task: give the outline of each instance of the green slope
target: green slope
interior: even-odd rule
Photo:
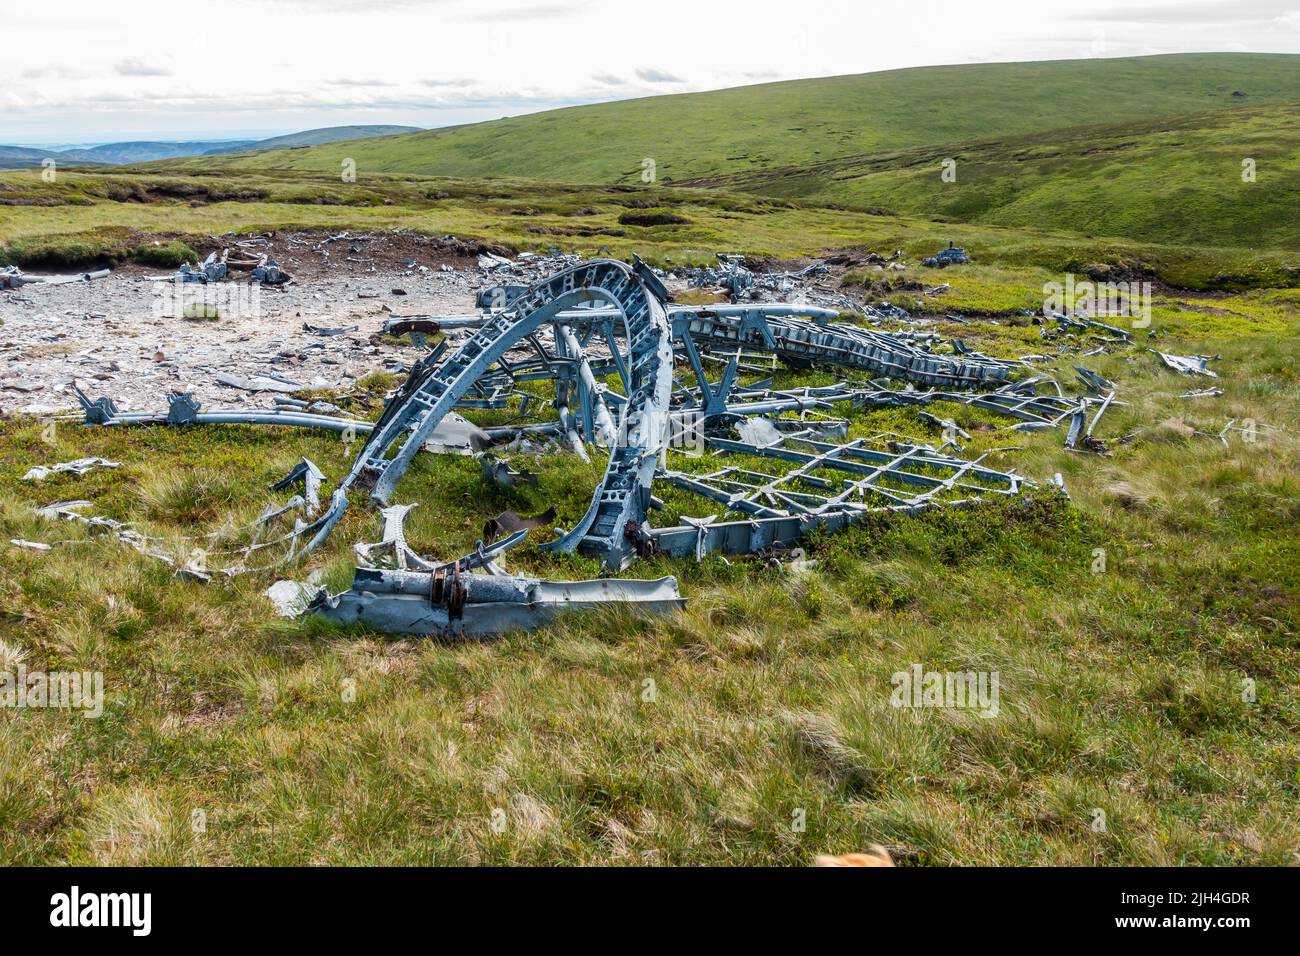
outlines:
[[[1300,102],[1060,131],[1008,139],[946,146],[946,156],[956,160],[955,181],[943,181],[941,159],[933,149],[922,148],[841,158],[815,164],[705,178],[683,183],[862,209],[945,216],[956,220],[1007,226],[1048,227],[1084,233],[1202,244],[1266,244],[1300,249]],[[1255,182],[1243,181],[1243,159],[1255,160]]]
[[[258,141],[244,149],[255,150],[294,148],[341,142],[359,139],[381,137],[423,131],[419,126],[382,125],[359,125],[319,128]],[[222,148],[211,152],[231,152],[231,149]]]
[[[275,154],[241,157],[239,161],[261,167],[336,170],[345,157],[356,160],[358,172],[387,172],[458,176],[511,176],[567,182],[638,182],[644,157],[654,158],[661,181],[795,165],[876,151],[1037,133],[1049,130],[1300,99],[1300,56],[1279,54],[1186,54],[1152,57],[933,67],[759,85],[705,93],[665,96],[570,108],[486,123]]]

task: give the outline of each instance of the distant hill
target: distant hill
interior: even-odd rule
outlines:
[[[765,84],[708,92],[653,97],[566,108],[489,122],[350,143],[345,154],[339,147],[323,146],[287,153],[240,155],[237,161],[260,167],[334,171],[346,154],[368,171],[465,177],[504,176],[563,182],[639,183],[645,159],[653,159],[659,182],[761,170],[914,147],[1027,135],[1058,129],[1300,100],[1300,54],[1180,54],[1149,57],[941,66]]]
[[[701,186],[847,207],[1002,225],[1036,227],[1171,243],[1300,245],[1300,54],[1182,54],[1135,58],[929,67],[598,104],[467,126],[284,152],[240,153],[221,160],[231,166],[332,172],[345,155],[370,172],[619,184],[641,183],[644,160],[652,159],[659,184]],[[1257,160],[1256,182],[1242,183],[1244,158]],[[941,179],[942,161],[957,159],[956,182]]]
[[[0,145],[0,168],[23,168],[39,166],[44,159],[53,158],[61,164],[78,165],[115,165],[230,153],[249,150],[275,150],[323,144],[348,140],[420,131],[420,127],[380,125],[362,125],[322,128],[261,140],[198,141],[184,142],[140,141],[112,143],[93,147],[54,151]]]
[[[418,132],[423,132],[423,128],[397,125],[360,125],[356,126],[336,127],[315,129],[259,141],[244,147],[224,147],[218,150],[208,150],[209,153],[225,153],[246,150],[259,150],[294,148],[362,139]]]
[[[34,148],[0,145],[0,169],[11,169],[35,167],[39,167],[46,158],[57,158],[60,154],[46,150]]]
[[[53,155],[61,162],[115,165],[192,156],[215,152],[229,152],[252,148],[258,141],[242,140],[238,141],[224,141],[164,142],[144,141],[113,143],[94,147],[61,151]]]

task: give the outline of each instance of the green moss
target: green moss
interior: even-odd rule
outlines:
[[[182,264],[197,262],[200,258],[194,249],[186,243],[179,240],[164,242],[158,242],[137,246],[130,254],[131,260],[142,265],[171,269],[179,268]]]

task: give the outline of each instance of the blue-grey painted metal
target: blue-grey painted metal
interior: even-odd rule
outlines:
[[[249,409],[227,409],[210,412],[201,411],[201,405],[190,393],[169,393],[169,407],[167,412],[121,412],[111,398],[105,396],[92,400],[78,387],[74,386],[74,392],[82,407],[84,424],[110,426],[214,424],[250,424],[318,428],[343,433],[368,434],[374,426],[368,422],[353,419],[293,411]]]
[[[675,577],[652,580],[604,579],[566,582],[505,575],[460,575],[456,587],[442,586],[441,600],[433,597],[439,590],[437,573],[384,571],[358,568],[351,589],[333,597],[322,590],[306,611],[343,623],[362,623],[382,632],[457,638],[488,638],[512,631],[531,630],[553,621],[562,614],[591,609],[613,602],[651,613],[671,612],[684,606]]]
[[[790,307],[755,306],[723,308],[672,308],[669,313],[674,339],[723,350],[748,349],[772,351],[789,364],[821,364],[860,370],[906,382],[937,387],[969,388],[1005,383],[1014,364],[971,355],[938,355],[913,345],[902,336],[845,324],[830,324],[824,321],[836,315],[832,310]],[[798,315],[811,315],[822,321],[808,321]]]
[[[644,521],[656,464],[664,443],[672,382],[672,354],[665,308],[634,267],[612,260],[595,260],[560,272],[513,298],[506,310],[488,317],[478,331],[451,354],[434,353],[417,365],[370,435],[347,477],[340,483],[320,531],[308,548],[317,546],[342,515],[352,486],[372,484],[371,498],[385,504],[416,452],[439,422],[485,373],[500,361],[509,350],[567,311],[579,313],[578,306],[590,303],[607,307],[591,313],[602,322],[609,321],[607,309],[619,311],[626,354],[628,393],[620,405],[617,440],[604,476],[583,519],[552,546],[560,550],[578,550],[603,557],[610,567],[622,567],[632,556],[625,529]],[[393,444],[399,446],[391,459],[386,455]]]

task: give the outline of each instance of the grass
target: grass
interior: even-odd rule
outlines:
[[[232,426],[115,430],[60,426],[50,447],[39,421],[0,421],[0,538],[71,541],[48,553],[0,549],[0,653],[34,667],[104,670],[107,713],[97,721],[57,712],[0,713],[0,858],[9,863],[807,863],[815,853],[885,843],[906,863],[1275,864],[1294,862],[1300,803],[1300,747],[1296,743],[1300,573],[1295,302],[1287,333],[1186,333],[1170,349],[1221,353],[1222,398],[1192,402],[1175,397],[1191,384],[1137,348],[1085,361],[1120,384],[1125,402],[1102,421],[1101,435],[1139,434],[1108,459],[1071,455],[1056,436],[993,433],[990,419],[963,406],[940,410],[974,434],[973,454],[1015,444],[991,460],[1041,480],[1060,471],[1071,494],[879,520],[806,542],[816,568],[799,573],[740,562],[651,560],[636,575],[676,574],[691,603],[681,615],[641,620],[617,609],[481,645],[402,640],[273,616],[260,592],[279,575],[273,569],[210,585],[173,578],[161,564],[71,525],[48,526],[32,517],[30,505],[77,496],[166,540],[243,523],[267,502],[266,486],[306,453],[336,480],[349,460],[334,435]],[[514,461],[543,475],[540,488],[488,486],[473,460],[423,455],[402,485],[401,500],[419,501],[408,536],[420,551],[447,557],[470,548],[484,519],[508,507],[528,514],[556,501],[562,526],[580,514],[602,466],[559,455]],[[889,707],[890,675],[917,662],[930,669],[997,669],[1002,686],[999,717]],[[376,518],[355,507],[322,553],[290,573],[341,588],[350,581],[350,542],[375,537]],[[19,482],[30,464],[96,454],[123,462],[121,471]],[[854,433],[932,433],[909,409],[854,413]],[[1215,433],[1229,417],[1269,423],[1258,443],[1182,437],[1169,418]],[[1019,328],[989,318],[964,330],[969,343],[1001,355],[1021,349]],[[510,565],[552,577],[586,577],[594,565],[526,549]],[[1255,703],[1242,701],[1242,679],[1255,681]],[[669,496],[670,511],[707,512]],[[1106,832],[1092,830],[1096,808],[1105,812]],[[966,273],[949,272],[959,296]],[[377,394],[358,412],[377,414]]]
[[[874,153],[693,180],[689,183],[868,210],[887,209],[906,214],[929,213],[960,221],[1035,228],[1056,227],[1081,233],[1216,245],[1249,242],[1295,250],[1300,247],[1300,225],[1290,213],[1300,201],[1300,101],[1178,117],[1141,120],[948,145],[942,153],[930,147]],[[955,159],[955,182],[942,179],[942,159]],[[1254,181],[1243,181],[1243,161],[1254,162]]]
[[[941,222],[921,217],[885,216],[715,190],[640,186],[587,187],[553,183],[386,177],[348,185],[331,176],[238,171],[205,176],[117,169],[112,172],[61,172],[57,183],[43,183],[33,171],[0,172],[0,193],[12,202],[0,207],[0,262],[40,269],[151,260],[156,241],[184,256],[184,246],[201,246],[220,233],[297,229],[410,229],[432,236],[483,237],[521,251],[561,250],[629,258],[633,253],[664,266],[715,263],[718,251],[733,251],[776,260],[791,260],[845,247],[890,252],[900,247],[913,264],[952,241],[969,249],[978,262],[1024,278],[1031,273],[1035,300],[1041,301],[1042,276],[1116,267],[1184,289],[1278,288],[1300,284],[1300,268],[1291,252],[1267,246],[1214,247],[1089,237],[1062,231]],[[949,274],[934,271],[934,282]]]
[[[643,157],[652,157],[661,182],[798,164],[864,153],[965,141],[989,135],[1014,136],[1079,126],[1300,100],[1300,79],[1295,56],[1283,54],[1184,54],[1168,56],[930,67],[764,84],[702,93],[653,97],[562,109],[477,124],[282,153],[264,153],[235,160],[259,168],[338,173],[345,157],[355,159],[359,172],[479,177],[500,176],[577,183],[641,183]],[[208,168],[206,156],[190,163],[192,169]]]
[[[1300,246],[1294,210],[1300,197],[1296,131],[1300,84],[1295,54],[1181,54],[1148,57],[930,67],[778,83],[574,107],[484,123],[296,150],[168,162],[176,171],[289,170],[334,175],[350,160],[364,182],[385,175],[522,178],[554,182],[640,185],[651,167],[659,183],[708,185],[863,210],[941,216],[958,221],[1041,228],[1152,241],[1232,246],[1260,242],[1295,250]],[[1257,161],[1258,179],[1247,186],[1240,178],[1245,158]],[[942,162],[957,159],[956,182],[941,179]]]
[[[0,666],[103,671],[105,716],[0,709],[0,862],[200,864],[432,863],[795,864],[881,842],[906,864],[1291,864],[1300,852],[1300,651],[1300,377],[1300,285],[1284,226],[1218,247],[1191,242],[1186,227],[1143,239],[1144,205],[1099,223],[1138,238],[1101,238],[1009,219],[1015,203],[944,212],[989,221],[935,222],[932,197],[897,168],[826,187],[895,190],[923,215],[895,216],[723,189],[371,174],[356,184],[322,173],[226,166],[65,173],[49,185],[30,172],[0,173],[0,261],[54,267],[182,255],[226,230],[395,229],[481,238],[516,249],[642,256],[660,265],[711,262],[720,250],[785,262],[835,249],[904,250],[906,285],[866,268],[843,280],[934,319],[938,331],[998,357],[1050,350],[1027,315],[1064,272],[1152,279],[1154,327],[1168,335],[1095,357],[1068,350],[1046,368],[1066,383],[1079,363],[1118,383],[1120,399],[1098,426],[1101,437],[1134,436],[1105,459],[1063,450],[1060,434],[1008,434],[997,417],[959,405],[930,409],[972,433],[969,452],[1040,482],[1031,497],[870,521],[804,542],[812,568],[769,568],[757,561],[649,559],[634,575],[675,574],[689,603],[681,614],[641,619],[617,608],[487,643],[441,643],[276,617],[262,593],[280,574],[342,590],[352,580],[352,544],[379,536],[376,514],[357,502],[323,549],[304,564],[200,584],[77,524],[40,522],[32,507],[71,497],[92,499],[95,513],[130,522],[180,558],[200,547],[215,568],[270,499],[267,487],[306,454],[336,482],[356,452],[328,433],[253,427],[91,429],[18,417],[0,420],[0,539],[52,542],[49,553],[0,544]],[[1268,120],[1261,101],[1297,98],[1289,58],[1175,57],[1069,65],[1068,122],[1138,122],[1137,111],[1200,113],[1245,87],[1246,106],[1187,134]],[[573,526],[604,466],[555,454],[511,458],[541,481],[509,490],[487,483],[474,460],[421,454],[399,488],[413,548],[446,559],[469,551],[489,516],[558,507],[557,526]],[[972,88],[1031,136],[1051,122],[1048,67],[913,72],[917,93],[871,100],[880,123],[834,126],[844,157],[938,141],[972,142],[990,116],[942,108],[954,84]],[[910,667],[999,672],[1000,715],[890,707],[891,675]],[[513,135],[573,141],[568,111],[440,136],[501,136],[495,156],[558,155],[505,149]],[[1219,398],[1181,399],[1201,384],[1166,370],[1145,347],[1218,355]],[[912,409],[842,410],[855,437],[891,432],[933,440],[936,430]],[[595,576],[596,562],[527,548],[510,553],[509,567],[559,580]],[[805,164],[768,125],[735,167]],[[122,468],[22,482],[31,465],[99,455]],[[971,146],[971,187],[995,192],[1005,145]],[[814,87],[841,111],[881,78],[842,78]],[[377,371],[347,411],[374,418],[395,377]],[[1026,196],[1046,197],[1086,169],[1066,148],[1050,168],[1062,183],[1025,183]],[[974,262],[942,271],[915,265],[950,240],[971,250]],[[660,488],[667,520],[714,513],[704,501]],[[1147,101],[1077,84],[1087,78],[1146,82]],[[1044,97],[1021,103],[996,85],[1036,77]],[[570,156],[599,165],[611,140],[592,135]],[[723,129],[703,94],[694,136]],[[735,93],[783,104],[796,83]],[[785,371],[780,384],[826,384],[829,373]],[[806,126],[797,142],[814,151],[835,138]],[[1249,429],[1210,439],[1231,419]],[[1069,500],[1044,487],[1059,472]],[[484,425],[513,415],[471,412]],[[671,97],[637,107],[677,110]],[[911,285],[951,287],[926,297]],[[749,116],[723,97],[729,118]]]

